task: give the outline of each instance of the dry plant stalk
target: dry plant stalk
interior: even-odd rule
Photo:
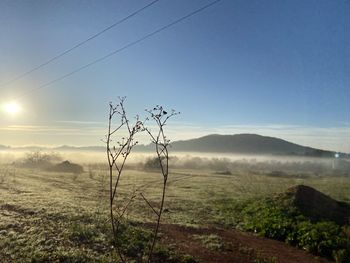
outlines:
[[[164,127],[169,119],[174,116],[180,114],[173,109],[170,114],[164,110],[162,106],[157,105],[157,106],[150,110],[146,110],[149,114],[151,119],[155,120],[157,130],[154,134],[149,128],[145,128],[145,130],[149,135],[153,144],[155,145],[155,149],[159,163],[160,168],[163,181],[162,191],[162,195],[158,211],[154,208],[148,200],[141,194],[142,197],[155,214],[156,214],[157,218],[156,226],[155,226],[153,239],[151,245],[150,245],[148,261],[151,262],[153,252],[157,238],[158,233],[162,214],[164,206],[167,182],[169,173],[169,154],[168,149],[170,145],[170,140],[168,140],[165,134]]]
[[[127,159],[133,147],[138,143],[135,139],[135,135],[143,130],[143,123],[140,121],[138,116],[136,116],[136,120],[133,125],[127,117],[124,105],[125,97],[121,97],[118,104],[115,106],[111,103],[109,104],[108,133],[106,136],[106,146],[109,169],[110,216],[114,243],[119,257],[122,262],[126,261],[119,246],[117,240],[120,226],[124,215],[129,205],[136,196],[134,192],[124,206],[117,202],[118,194],[118,188],[121,176]],[[125,136],[114,143],[114,134],[122,131],[123,128],[125,131]],[[116,116],[120,117],[120,122],[117,127],[113,127],[112,119]]]
[[[151,110],[146,110],[149,114],[149,118],[155,121],[157,130],[154,134],[150,129],[145,127],[143,122],[137,116],[134,124],[131,124],[127,117],[124,105],[125,97],[122,97],[116,106],[110,103],[108,123],[108,133],[106,136],[107,155],[109,167],[110,216],[113,238],[117,253],[122,262],[126,262],[122,252],[117,241],[120,227],[125,214],[128,208],[137,195],[141,187],[137,188],[122,206],[118,199],[119,182],[127,159],[130,154],[133,147],[138,143],[135,139],[135,135],[140,132],[146,131],[150,137],[152,142],[155,146],[155,149],[160,168],[163,181],[162,188],[162,193],[159,208],[154,208],[141,191],[139,194],[156,216],[157,220],[152,240],[149,247],[148,262],[152,262],[152,257],[158,234],[162,212],[163,212],[166,189],[169,172],[169,154],[168,150],[170,142],[165,135],[164,127],[169,119],[180,113],[173,110],[170,114],[164,110],[163,107],[158,105]],[[114,136],[117,132],[121,132],[124,128],[126,135],[118,141],[114,142]],[[120,118],[120,122],[118,126],[113,128],[113,119],[116,115]]]

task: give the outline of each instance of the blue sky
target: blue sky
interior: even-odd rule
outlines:
[[[151,38],[49,87],[28,93],[18,101],[23,111],[17,116],[9,116],[0,112],[0,144],[19,145],[29,144],[50,145],[70,144],[77,145],[97,145],[104,133],[108,104],[119,96],[127,96],[127,106],[132,116],[157,103],[183,112],[169,126],[169,134],[174,139],[186,139],[210,133],[222,133],[229,134],[247,132],[275,136],[310,146],[350,152],[350,1],[237,1],[223,0],[199,14]],[[42,1],[1,0],[0,5],[0,84],[30,69],[92,35],[150,2],[138,0],[102,1]],[[162,0],[145,11],[47,66],[20,80],[0,89],[0,99],[3,103],[52,80],[145,35],[210,2],[205,0]]]

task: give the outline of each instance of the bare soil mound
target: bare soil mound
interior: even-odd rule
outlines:
[[[284,196],[291,200],[293,205],[304,215],[314,221],[327,220],[333,221],[341,225],[350,224],[350,206],[346,203],[337,201],[311,187],[303,185],[297,185],[287,190]]]

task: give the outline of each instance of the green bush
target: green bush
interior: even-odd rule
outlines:
[[[340,226],[335,223],[330,221],[312,222],[299,213],[295,210],[286,208],[279,203],[271,199],[252,202],[242,210],[243,229],[253,231],[259,235],[274,239],[283,241],[306,250],[314,254],[332,258],[338,262],[350,262],[350,241]]]
[[[293,223],[291,219],[287,216],[285,211],[273,206],[268,203],[259,203],[256,205],[251,205],[243,210],[243,221],[245,222],[243,226],[247,230],[252,231],[262,236],[263,236],[278,240],[285,240],[288,235],[292,230]]]

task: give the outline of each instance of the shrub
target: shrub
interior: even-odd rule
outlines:
[[[44,169],[48,167],[53,163],[61,160],[61,158],[58,154],[54,153],[47,153],[39,151],[32,151],[34,152],[27,153],[25,158],[18,163],[17,162],[17,166],[28,168]]]
[[[85,172],[82,166],[78,164],[72,163],[66,160],[66,161],[63,162],[55,165],[50,166],[46,169],[49,171],[55,172],[72,173],[73,173],[77,174]]]
[[[312,223],[309,221],[303,221],[298,223],[296,229],[295,229],[297,245],[302,248],[315,254],[323,255],[331,257],[339,250],[343,250],[346,252],[345,254],[350,252],[350,241],[346,237],[340,226],[339,226],[332,222],[324,222]]]
[[[262,236],[286,242],[306,250],[314,254],[332,258],[338,262],[349,262],[350,256],[350,240],[345,234],[341,226],[331,221],[327,221],[313,222],[299,213],[294,208],[286,208],[276,201],[271,199],[267,199],[260,201],[255,201],[249,204],[242,211],[243,229],[252,231]]]
[[[160,169],[160,165],[159,160],[157,157],[152,157],[154,158],[149,158],[145,161],[144,166],[145,170],[156,170]]]

